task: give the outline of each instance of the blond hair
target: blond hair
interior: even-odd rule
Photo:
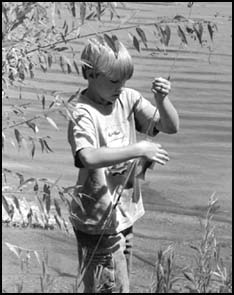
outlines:
[[[116,45],[114,49],[106,41],[104,37],[98,36],[95,38],[89,39],[87,44],[84,49],[81,55],[81,62],[83,63],[82,70],[83,75],[86,80],[86,72],[87,68],[92,68],[96,74],[101,73],[110,79],[115,80],[121,80],[119,81],[127,80],[131,78],[133,74],[134,68],[131,56],[125,46],[118,39],[114,40]]]

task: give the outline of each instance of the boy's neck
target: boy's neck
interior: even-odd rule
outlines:
[[[98,95],[97,94],[93,88],[89,87],[84,91],[84,93],[89,99],[98,104],[104,105],[108,105],[112,104],[110,103],[107,101],[106,101],[103,99]]]

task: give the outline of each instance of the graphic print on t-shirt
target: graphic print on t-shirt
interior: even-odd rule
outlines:
[[[105,131],[106,139],[106,146],[111,148],[128,146],[127,145],[129,144],[128,138],[126,135],[127,129],[126,131],[127,125],[124,121],[119,124],[115,124],[115,125],[110,123],[110,125],[106,127]],[[113,176],[119,175],[123,175],[127,170],[129,165],[129,161],[111,166],[107,168],[108,172]]]

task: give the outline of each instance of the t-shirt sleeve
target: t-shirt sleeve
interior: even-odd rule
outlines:
[[[87,110],[80,108],[77,111],[73,112],[73,120],[69,120],[68,133],[68,142],[70,143],[72,151],[74,158],[76,158],[77,152],[84,148],[93,147],[91,148],[96,148],[97,146],[97,142],[95,128],[94,123],[90,114]]]
[[[149,101],[142,96],[138,91],[133,90],[132,93],[131,98],[133,106],[133,110],[135,121],[137,131],[141,132],[142,133],[146,133],[151,136],[155,136],[159,131],[157,130],[156,125],[159,120],[160,116],[158,111],[154,105]]]

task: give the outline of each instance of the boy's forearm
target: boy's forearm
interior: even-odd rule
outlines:
[[[86,148],[80,151],[79,154],[80,161],[81,161],[85,168],[95,169],[99,168],[106,167],[124,162],[125,161],[136,158],[143,156],[141,150],[137,144],[137,143],[125,147],[115,148],[102,147],[97,149],[93,148]]]
[[[163,100],[158,102],[156,100],[158,110],[159,110],[160,115],[160,119],[157,124],[156,127],[159,131],[161,131],[165,133],[177,133],[179,129],[179,118],[178,114],[176,110],[170,101],[168,97],[165,97]]]

